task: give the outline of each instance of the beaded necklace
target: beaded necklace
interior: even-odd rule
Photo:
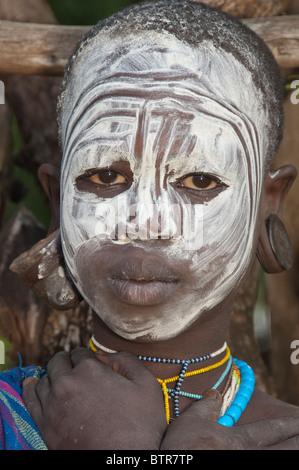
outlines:
[[[202,399],[202,395],[193,394],[181,391],[181,387],[185,377],[188,377],[204,373],[215,369],[228,362],[227,366],[221,376],[211,389],[217,389],[231,371],[231,377],[223,393],[223,402],[220,417],[217,422],[222,425],[229,427],[233,426],[239,419],[246,407],[250,399],[254,389],[255,383],[255,379],[253,371],[245,362],[232,358],[226,343],[220,349],[212,353],[195,358],[186,360],[159,358],[147,356],[138,356],[139,360],[162,363],[182,364],[182,369],[179,375],[164,380],[157,378],[162,387],[167,423],[171,422],[169,400],[174,398],[174,407],[175,417],[179,417],[179,397],[181,396],[198,400]],[[189,372],[186,371],[190,364],[199,363],[219,355],[226,350],[225,356],[218,362],[209,366]],[[118,352],[103,346],[95,340],[93,335],[89,342],[89,349],[95,352],[99,349],[108,353],[115,353]],[[167,389],[167,383],[177,382],[175,389]]]

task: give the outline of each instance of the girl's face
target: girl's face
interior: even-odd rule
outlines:
[[[261,188],[260,141],[252,123],[233,102],[229,102],[222,96],[219,83],[214,83],[217,94],[213,90],[212,76],[201,80],[202,73],[193,71],[191,76],[183,67],[170,66],[167,60],[168,68],[145,71],[128,70],[129,66],[115,70],[94,86],[94,75],[89,78],[86,67],[85,82],[93,85],[86,86],[86,93],[77,92],[78,100],[69,112],[64,141],[64,160],[62,168],[61,233],[65,258],[71,275],[79,291],[97,314],[115,333],[127,339],[142,341],[162,340],[174,337],[186,329],[204,313],[216,308],[237,286],[246,272],[251,261]]]

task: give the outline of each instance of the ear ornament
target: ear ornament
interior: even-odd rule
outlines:
[[[14,260],[10,267],[11,271],[17,274],[22,282],[29,287],[44,301],[53,308],[60,310],[67,310],[76,307],[82,299],[79,293],[68,275],[63,256],[59,229],[54,232]]]
[[[279,217],[272,213],[267,220],[261,234],[257,250],[257,256],[265,272],[270,274],[279,273],[291,269],[293,262],[293,254],[289,238],[285,226]]]

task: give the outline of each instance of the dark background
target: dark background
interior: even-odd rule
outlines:
[[[134,3],[138,3],[138,1],[128,0],[88,0],[84,1],[80,0],[49,0],[48,2],[56,16],[59,23],[64,24],[91,25],[95,24],[100,20],[109,16],[115,12],[120,10]]]

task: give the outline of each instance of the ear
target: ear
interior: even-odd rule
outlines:
[[[297,171],[295,167],[291,165],[287,165],[282,167],[275,171],[269,171],[265,178],[264,185],[265,191],[265,195],[266,211],[265,216],[266,220],[269,215],[274,214],[282,218],[283,214],[283,209],[285,200],[291,187],[297,176]]]
[[[48,197],[52,216],[50,225],[49,230],[49,234],[59,228],[60,222],[60,170],[52,165],[50,164],[43,164],[39,169],[38,176],[44,190]]]
[[[287,232],[282,222],[283,210],[285,199],[297,175],[297,171],[295,167],[288,165],[275,171],[271,171],[266,175],[264,183],[264,192],[262,206],[262,224],[257,249],[257,256],[264,270],[268,273],[277,273],[282,272],[291,268],[293,263],[293,256],[291,247]]]

